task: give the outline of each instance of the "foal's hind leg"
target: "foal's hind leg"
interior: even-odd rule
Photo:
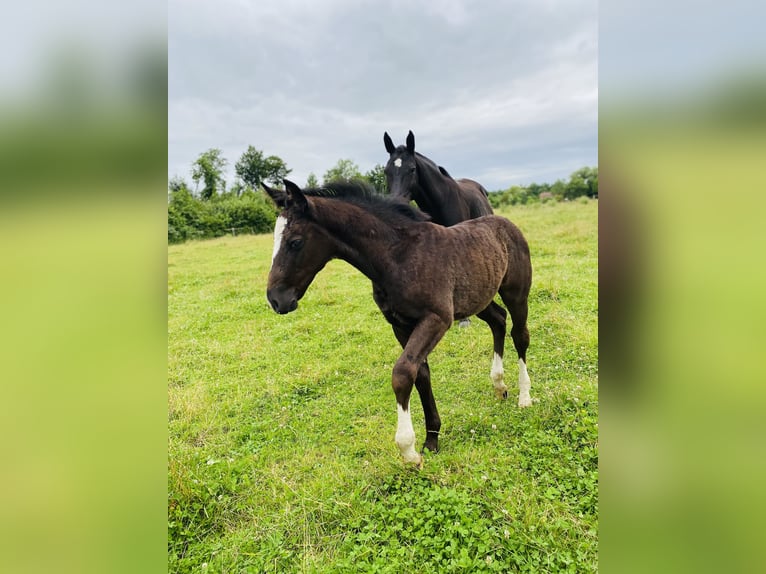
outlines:
[[[493,301],[487,308],[476,315],[488,324],[492,332],[493,338],[493,361],[490,375],[497,399],[507,399],[507,387],[503,381],[504,373],[503,365],[504,343],[506,331],[506,319],[507,313],[502,307]]]
[[[528,311],[527,296],[506,297],[501,290],[501,296],[510,313],[513,325],[511,330],[511,334],[519,359],[519,391],[518,406],[523,407],[531,406],[532,403],[530,395],[531,382],[526,367],[526,352],[529,345],[529,333],[527,327],[527,315]]]

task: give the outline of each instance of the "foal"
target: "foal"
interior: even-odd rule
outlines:
[[[506,311],[492,300],[498,292],[510,312],[513,323],[511,334],[519,359],[519,407],[530,406],[530,381],[526,368],[526,352],[529,342],[527,326],[527,302],[532,273],[528,246],[520,230],[504,217],[489,216],[467,221],[448,228],[427,221],[428,216],[408,205],[375,197],[368,188],[359,184],[330,184],[324,188],[303,191],[290,181],[284,180],[285,192],[263,186],[282,212],[276,222],[272,263],[268,279],[267,298],[272,308],[281,315],[293,311],[318,272],[333,258],[343,259],[367,276],[373,283],[373,297],[404,350],[393,368],[392,383],[397,402],[398,423],[395,439],[405,462],[422,465],[422,457],[415,449],[415,436],[409,409],[413,384],[419,393],[425,417],[426,437],[424,447],[436,452],[441,423],[431,388],[428,356],[455,320],[475,314],[489,324],[493,335],[494,351],[491,376],[497,397],[507,398],[507,387],[502,380]]]

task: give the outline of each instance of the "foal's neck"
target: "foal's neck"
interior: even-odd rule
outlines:
[[[346,261],[356,268],[374,282],[380,282],[384,270],[393,259],[392,248],[399,241],[402,231],[371,214],[361,207],[350,203],[340,205],[337,200],[317,198],[314,201],[316,219],[334,240],[336,247],[335,257]]]

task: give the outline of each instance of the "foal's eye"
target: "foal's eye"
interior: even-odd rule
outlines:
[[[291,240],[288,244],[288,246],[290,250],[297,251],[301,249],[303,245],[303,239],[299,238]]]

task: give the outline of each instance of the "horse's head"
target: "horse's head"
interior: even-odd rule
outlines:
[[[415,151],[415,142],[413,132],[409,131],[406,141],[406,146],[395,146],[387,132],[384,133],[384,141],[385,147],[390,156],[389,160],[384,170],[390,195],[408,202],[413,199],[412,194],[413,188],[417,183],[417,169]]]
[[[267,193],[281,210],[275,225],[272,264],[268,279],[267,298],[274,311],[280,314],[289,313],[297,308],[297,303],[303,296],[316,275],[331,258],[332,248],[329,238],[312,219],[312,207],[298,186],[288,180],[284,180],[285,192],[262,185]]]

